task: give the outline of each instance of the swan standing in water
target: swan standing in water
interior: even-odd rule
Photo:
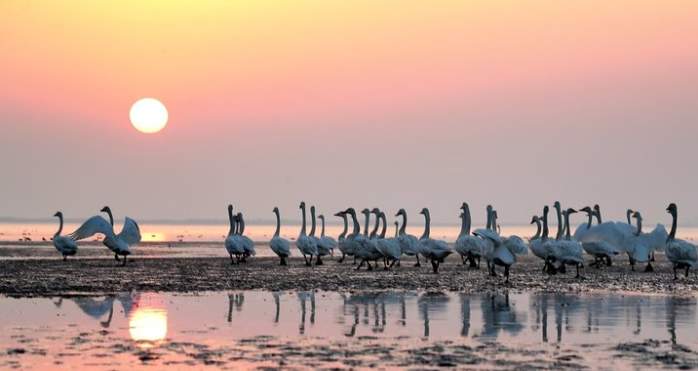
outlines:
[[[246,258],[251,256],[255,256],[256,254],[254,243],[250,238],[244,235],[245,225],[243,214],[240,211],[237,215],[237,234],[242,242],[242,245],[244,249],[244,253],[242,258],[242,262],[246,264]]]
[[[109,222],[99,215],[94,216],[90,218],[75,231],[68,236],[76,241],[91,237],[96,234],[100,234],[104,235],[103,244],[113,252],[115,253],[115,259],[118,260],[119,254],[123,256],[122,266],[126,264],[126,257],[131,254],[130,250],[130,246],[138,244],[141,240],[141,236],[138,224],[132,219],[126,216],[122,230],[119,234],[115,234],[113,226],[114,222],[113,216],[110,208],[106,206],[99,211],[107,213],[109,217]]]
[[[455,250],[461,257],[464,266],[469,261],[469,268],[479,268],[482,250],[485,248],[483,239],[479,237],[471,235],[471,216],[469,206],[465,201],[461,207],[462,212],[460,216],[462,220],[460,232],[454,245]]]
[[[287,259],[290,255],[290,245],[289,241],[281,237],[280,236],[280,215],[278,207],[274,207],[273,211],[275,215],[276,219],[276,227],[275,232],[269,244],[271,249],[280,259],[280,265],[285,266],[287,265]]]
[[[434,273],[438,273],[439,265],[444,262],[445,258],[453,252],[446,242],[430,238],[430,221],[431,223],[430,214],[428,208],[423,208],[420,213],[425,216],[425,226],[423,235],[419,239],[421,253],[426,259],[431,261]]]
[[[235,264],[240,262],[242,256],[245,252],[242,242],[239,237],[236,233],[237,229],[237,219],[233,212],[233,205],[229,204],[228,207],[228,214],[230,226],[228,234],[225,240],[224,245],[230,257],[231,265]]]
[[[63,260],[66,261],[68,256],[72,256],[76,254],[78,247],[76,241],[71,238],[67,236],[61,236],[61,231],[62,233],[64,223],[63,220],[63,214],[60,210],[53,215],[59,218],[59,227],[57,231],[54,235],[52,241],[54,246],[59,253],[63,256]]]
[[[330,251],[330,255],[334,254],[334,250],[337,246],[337,242],[334,238],[325,235],[325,218],[323,214],[321,214],[317,217],[321,220],[321,227],[320,242],[322,246]]]
[[[407,214],[405,210],[401,208],[396,214],[395,217],[402,216],[402,224],[400,228],[398,239],[400,243],[402,254],[409,256],[415,256],[417,261],[414,267],[420,267],[421,265],[419,255],[419,244],[418,239],[414,236],[406,233],[407,218]]]
[[[331,251],[327,245],[323,243],[321,239],[315,236],[316,227],[315,206],[311,206],[310,210],[311,218],[311,229],[308,235],[311,239],[313,239],[315,243],[317,248],[316,265],[323,265],[324,263],[320,257],[330,255]]]
[[[685,269],[685,276],[688,277],[689,271],[691,268],[695,268],[698,264],[698,255],[696,245],[680,239],[676,238],[678,214],[677,210],[677,206],[675,203],[671,203],[666,210],[672,217],[672,225],[671,230],[667,239],[666,248],[666,256],[673,266],[674,280],[678,279],[677,274],[677,269]]]
[[[311,266],[313,256],[317,254],[317,245],[315,240],[309,237],[306,233],[306,205],[304,201],[298,205],[302,212],[302,225],[300,233],[296,241],[296,246],[300,251],[304,258],[306,266]],[[307,256],[310,256],[310,260],[308,260]]]

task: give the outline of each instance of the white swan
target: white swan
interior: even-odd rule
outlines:
[[[460,216],[462,220],[460,232],[454,244],[454,249],[461,257],[464,266],[469,261],[469,268],[479,268],[481,254],[485,244],[482,238],[470,234],[471,226],[471,216],[469,206],[465,201],[461,207],[462,212]]]
[[[677,274],[677,269],[685,269],[685,276],[688,278],[689,270],[698,266],[698,257],[697,246],[684,240],[678,239],[676,238],[678,214],[676,203],[672,203],[667,207],[666,211],[672,215],[672,225],[671,230],[667,239],[666,248],[666,255],[668,259],[673,265],[674,279],[678,279]]]
[[[230,257],[231,265],[235,264],[240,262],[242,256],[245,252],[242,242],[238,235],[236,234],[237,226],[237,219],[233,212],[233,206],[229,204],[228,207],[228,214],[230,226],[228,234],[225,240],[224,245]]]
[[[338,263],[342,263],[347,255],[353,256],[353,251],[350,251],[351,244],[347,243],[346,238],[348,231],[348,224],[347,215],[346,211],[341,211],[333,215],[343,219],[343,230],[338,237],[337,246],[342,254],[341,258],[338,261]]]
[[[418,239],[414,236],[406,233],[407,218],[407,214],[405,210],[401,208],[395,215],[395,217],[402,216],[402,224],[400,228],[399,233],[398,240],[401,246],[402,254],[409,256],[415,256],[417,261],[414,266],[419,267],[421,266],[419,255],[419,244]]]
[[[331,254],[331,249],[325,244],[323,242],[319,237],[315,236],[316,226],[316,221],[315,206],[311,206],[310,210],[311,218],[311,229],[309,235],[307,236],[313,239],[315,243],[317,248],[316,265],[323,265],[322,256],[326,256]]]
[[[481,257],[485,258],[487,264],[487,268],[490,275],[492,274],[492,264],[491,259],[493,256],[495,248],[495,243],[493,239],[496,235],[498,239],[498,234],[495,227],[492,226],[497,224],[493,222],[494,211],[492,205],[486,205],[486,224],[485,228],[476,229],[472,234],[482,239],[483,243],[482,246]],[[492,234],[491,239],[485,236],[491,234]]]
[[[344,212],[351,217],[353,226],[352,233],[346,236],[344,243],[345,250],[347,255],[353,256],[355,265],[357,257],[357,252],[361,247],[360,241],[364,238],[360,231],[360,225],[358,221],[355,209],[350,207]]]
[[[494,277],[497,277],[495,266],[499,265],[504,267],[504,275],[507,283],[509,280],[510,267],[517,261],[516,255],[522,255],[527,253],[527,247],[524,241],[519,237],[514,235],[504,238],[500,237],[496,230],[491,228],[497,228],[496,215],[496,211],[488,207],[488,211],[490,215],[490,228],[481,229],[475,230],[474,234],[484,239],[490,247],[486,248],[483,255],[488,263],[489,274]]]
[[[321,214],[317,217],[321,220],[321,227],[320,242],[322,246],[330,251],[330,255],[334,254],[334,250],[337,246],[337,242],[334,238],[325,235],[325,218],[323,214]]]
[[[253,240],[248,237],[244,235],[245,225],[243,214],[240,212],[238,212],[237,217],[237,234],[242,242],[242,245],[245,251],[242,257],[242,262],[246,264],[246,258],[252,256],[256,256],[255,246]]]
[[[397,238],[385,238],[387,230],[387,221],[386,214],[380,210],[378,218],[382,223],[382,229],[376,241],[378,251],[384,256],[384,267],[386,270],[391,269],[398,261],[399,263],[402,253],[400,244]]]
[[[636,219],[637,225],[637,229],[626,244],[626,252],[629,258],[632,270],[635,271],[635,263],[646,263],[645,272],[652,272],[654,269],[651,264],[652,260],[651,255],[656,250],[664,251],[668,235],[665,227],[659,223],[651,233],[643,233],[643,219],[639,211],[634,211],[632,217]]]
[[[57,231],[54,235],[52,239],[53,244],[57,251],[63,256],[63,260],[66,261],[68,256],[72,256],[76,254],[78,247],[76,241],[71,238],[67,236],[60,236],[63,229],[63,214],[60,210],[53,215],[59,218],[59,227]]]
[[[586,206],[578,210],[585,212],[587,216],[587,222],[579,225],[576,229],[573,235],[574,239],[579,241],[588,230],[592,227],[592,223],[594,215],[594,211],[590,207]]]
[[[536,215],[534,215],[531,220],[531,224],[536,224],[537,228],[536,233],[530,238],[529,243],[529,248],[533,253],[537,257],[544,261],[543,273],[548,273],[548,251],[544,244],[545,240],[541,237],[542,229],[541,222],[541,218]],[[547,241],[547,235],[546,238]]]
[[[131,254],[130,246],[138,244],[141,240],[141,236],[138,224],[132,219],[126,216],[122,230],[119,234],[115,234],[113,227],[113,216],[110,208],[106,206],[100,211],[107,213],[109,217],[109,223],[102,217],[98,215],[91,217],[85,222],[75,231],[68,236],[76,241],[91,237],[96,234],[100,234],[104,235],[103,244],[113,252],[117,261],[119,255],[124,256],[122,265],[126,265],[126,257]]]
[[[612,244],[597,238],[586,238],[586,235],[592,227],[593,217],[597,214],[589,207],[587,206],[579,210],[586,213],[587,217],[587,222],[578,226],[573,237],[576,240],[582,242],[583,250],[588,254],[594,257],[594,261],[590,265],[598,268],[603,264],[610,266],[612,265],[612,261],[611,257],[620,253],[620,249]]]
[[[275,232],[269,244],[271,249],[280,259],[280,265],[285,266],[287,265],[287,259],[290,255],[290,243],[287,239],[280,237],[280,215],[278,207],[274,207],[273,211],[275,215],[276,219],[276,227]]]
[[[580,268],[583,268],[583,251],[581,243],[577,241],[571,240],[569,221],[570,215],[577,212],[577,211],[571,208],[569,208],[562,213],[564,218],[564,224],[561,226],[563,231],[564,239],[549,242],[546,246],[549,250],[549,255],[553,257],[558,264],[557,272],[565,273],[565,265],[574,265],[576,268],[576,278],[582,278],[580,272]],[[559,209],[558,205],[555,209]]]
[[[367,265],[367,270],[373,270],[373,266],[371,266],[370,261],[372,260],[375,262],[383,256],[377,248],[377,243],[374,232],[377,230],[378,221],[371,235],[375,236],[372,239],[368,232],[371,210],[366,208],[361,211],[365,218],[365,227],[363,236],[356,236],[355,240],[360,244],[355,251],[355,255],[360,261],[356,269],[360,269],[365,262]]]
[[[419,239],[421,253],[426,259],[431,261],[433,272],[438,274],[439,265],[453,252],[446,242],[430,238],[430,224],[431,220],[428,208],[423,208],[420,213],[425,216],[425,226],[423,235]]]
[[[306,266],[311,266],[313,256],[317,255],[317,245],[314,239],[310,238],[306,233],[306,205],[304,201],[298,205],[302,212],[302,225],[300,233],[296,241],[296,246],[300,251],[304,258]],[[308,260],[307,256],[310,256],[310,260]]]

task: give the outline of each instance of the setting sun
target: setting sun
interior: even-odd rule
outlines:
[[[152,98],[142,98],[134,103],[130,111],[130,119],[133,126],[141,132],[150,134],[159,132],[167,125],[168,117],[168,112],[165,106],[159,100]]]

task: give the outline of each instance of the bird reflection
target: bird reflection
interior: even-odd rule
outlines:
[[[244,293],[235,293],[231,294],[228,294],[228,308],[227,321],[232,323],[233,308],[237,312],[241,312],[244,302]]]
[[[430,335],[430,315],[444,313],[446,312],[448,303],[450,299],[448,295],[441,293],[425,293],[419,297],[418,302],[419,311],[423,321],[424,326],[423,337],[428,338]]]
[[[275,305],[275,311],[274,324],[279,323],[280,313],[280,295],[282,295],[278,292],[276,291],[272,293]]]
[[[470,325],[470,295],[464,294],[460,294],[461,304],[461,317],[462,323],[461,336],[466,337],[469,335]]]
[[[666,297],[665,309],[667,318],[667,328],[672,344],[678,344],[676,329],[678,324],[686,323],[690,324],[694,323],[696,315],[696,308],[697,300],[693,297]]]
[[[311,308],[310,319],[311,325],[315,323],[315,311],[316,305],[315,300],[315,296],[313,291],[309,292],[305,291],[303,292],[298,292],[298,297],[300,302],[301,308],[301,321],[299,327],[299,332],[301,335],[305,334],[306,316],[306,303],[309,299]]]
[[[406,313],[405,294],[400,292],[369,292],[365,293],[354,294],[344,298],[343,309],[344,315],[349,315],[353,316],[351,328],[346,332],[344,336],[351,337],[355,336],[359,324],[370,327],[373,333],[382,333],[386,331],[388,313],[391,312],[390,307],[400,306],[400,319],[396,322],[404,327],[406,323]]]
[[[133,308],[138,302],[140,298],[140,293],[135,292],[126,292],[108,296],[102,299],[97,299],[93,297],[78,297],[64,298],[67,300],[74,302],[79,309],[85,314],[92,318],[99,321],[101,327],[105,328],[109,328],[113,319],[114,305],[115,300],[121,303],[125,317],[129,317]],[[61,308],[63,303],[64,299],[62,297],[53,302],[56,307]],[[107,317],[103,320],[99,320],[105,316]]]
[[[496,339],[500,331],[504,331],[512,335],[515,335],[522,331],[524,327],[521,322],[526,319],[524,313],[517,313],[510,304],[509,292],[507,290],[502,294],[493,294],[483,296],[481,300],[481,308],[483,315],[483,327],[481,337]]]

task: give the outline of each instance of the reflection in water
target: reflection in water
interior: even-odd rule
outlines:
[[[481,308],[483,320],[483,328],[480,337],[490,340],[495,340],[498,336],[500,331],[504,331],[515,336],[524,328],[520,321],[525,318],[525,314],[516,312],[510,303],[509,291],[506,291],[502,294],[494,294],[481,297]]]
[[[381,333],[385,332],[388,321],[388,315],[399,309],[399,318],[396,322],[403,327],[407,324],[406,304],[405,300],[406,294],[401,292],[368,292],[366,293],[353,294],[349,296],[343,295],[343,315],[351,317],[351,326],[344,336],[351,337],[355,336],[357,327],[361,323],[366,326],[371,328],[371,332],[376,333]]]
[[[242,311],[242,309],[244,302],[244,293],[236,293],[232,294],[228,294],[228,310],[227,321],[232,323],[232,317],[233,309],[238,312]]]
[[[312,290],[308,292],[304,291],[302,292],[298,292],[298,297],[300,302],[301,310],[301,321],[299,327],[299,334],[305,334],[306,316],[306,303],[309,299],[311,308],[310,319],[310,323],[311,325],[315,323],[315,307],[316,309],[315,300],[315,294]]]
[[[677,336],[676,332],[677,326],[676,327],[677,321],[680,323],[685,323],[688,321],[695,321],[696,313],[696,304],[697,306],[696,298],[692,297],[667,297],[666,302],[667,328],[672,344],[677,344]]]
[[[448,295],[440,293],[425,293],[419,297],[418,301],[419,311],[423,321],[424,326],[423,337],[428,338],[430,335],[430,314],[438,314],[445,313],[450,299]]]

